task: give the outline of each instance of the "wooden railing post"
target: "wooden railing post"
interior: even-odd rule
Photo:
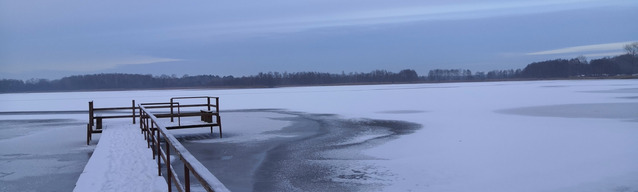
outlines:
[[[216,99],[216,112],[219,113],[219,98],[218,97],[214,99]]]
[[[219,114],[217,116],[217,123],[219,127],[220,137],[221,139],[222,137],[222,129],[221,118]]]
[[[184,184],[185,190],[186,192],[190,192],[190,179],[189,170],[187,166],[185,165],[184,164],[184,168],[185,182],[185,186]]]
[[[151,129],[148,129],[148,126],[146,126],[147,130],[147,132],[150,132],[151,141],[153,145],[151,146],[153,151],[153,159],[155,159],[157,155],[157,158],[160,158],[160,154],[161,152],[154,146],[157,146],[159,142],[155,136],[156,133]],[[147,119],[144,121],[148,122],[148,119]]]
[[[175,137],[169,133],[167,128],[161,124],[158,124],[158,120],[157,117],[146,109],[145,104],[140,104],[141,115],[140,123],[143,124],[144,130],[150,134],[148,138],[154,138],[152,149],[155,149],[152,157],[157,158],[158,175],[162,177],[162,170],[161,165],[164,164],[166,172],[165,178],[167,183],[168,191],[173,191],[173,185],[180,191],[190,191],[190,173],[192,172],[194,177],[198,179],[206,191],[228,191],[214,175],[205,169],[199,169],[204,166],[193,157]],[[171,164],[171,155],[173,148],[177,159],[178,158],[182,161],[184,168],[184,183],[178,177],[179,173],[174,170]],[[163,135],[165,142],[165,149],[161,149],[160,135]],[[221,120],[218,115],[218,121],[220,124]],[[220,137],[221,135],[221,126],[220,128]],[[150,122],[150,126],[146,125]]]
[[[171,118],[171,122],[174,122],[173,113],[173,98],[171,98],[170,101],[170,110]]]
[[[153,138],[153,135],[149,133],[149,131],[145,128],[141,130],[144,130],[142,131],[145,137],[145,139],[147,142],[147,148],[151,148],[151,145],[150,145]],[[141,120],[140,123],[141,124],[142,124]],[[154,152],[153,155],[154,157]]]
[[[142,128],[143,128],[142,124],[143,124],[142,114],[142,110],[140,107],[139,111],[139,115],[140,129],[142,129],[142,131],[143,133],[143,129]],[[133,118],[135,118],[134,116]]]
[[[132,118],[133,124],[136,124],[135,115],[135,100],[132,100],[132,116],[133,116]]]
[[[211,105],[210,107],[211,104],[210,97],[207,97],[207,103],[208,111],[211,111]]]
[[[167,176],[168,191],[171,192],[172,190],[172,175],[170,159],[170,149],[169,142],[167,141],[165,141],[166,145],[165,144],[166,152],[166,160]]]
[[[90,145],[91,136],[92,132],[91,134],[91,129],[90,124],[87,124],[87,145]]]
[[[93,101],[89,101],[89,124],[92,128],[93,124],[94,126],[93,121],[94,116],[93,105]]]

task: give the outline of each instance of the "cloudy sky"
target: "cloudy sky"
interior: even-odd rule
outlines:
[[[622,54],[624,45],[638,40],[638,0],[487,0],[475,1],[371,0],[280,0],[258,1],[191,0],[181,1],[146,0],[0,0],[0,78],[58,78],[69,75],[118,72],[123,73],[194,75],[203,74],[230,75],[248,75],[267,71],[368,72],[377,68],[395,71],[408,68],[414,69],[420,74],[427,74],[428,70],[439,68],[461,68],[475,71],[520,68],[532,62],[560,58],[571,58],[582,55],[591,59]]]

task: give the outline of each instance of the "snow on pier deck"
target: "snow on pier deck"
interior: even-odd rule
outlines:
[[[131,124],[127,121],[123,121],[115,122],[109,126],[104,128],[102,135],[90,159],[79,178],[76,184],[74,191],[80,192],[87,191],[167,191],[167,185],[165,179],[161,176],[157,176],[157,164],[153,158],[151,149],[147,148],[147,144],[144,139],[144,135],[140,133],[139,125]]]

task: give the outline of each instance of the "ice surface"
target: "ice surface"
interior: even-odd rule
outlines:
[[[78,177],[89,158],[94,146],[86,146],[85,139],[86,132],[78,129],[83,123],[70,116],[62,117],[38,115],[37,119],[25,120],[6,120],[7,116],[0,115],[0,151],[0,191],[41,191],[45,189],[53,191],[67,191],[72,190]]]
[[[225,139],[215,139],[195,140],[192,142],[205,143],[217,143],[222,142],[227,143],[231,143],[266,140],[279,137],[292,137],[289,135],[278,133],[273,133],[273,131],[281,130],[283,128],[290,125],[290,122],[281,120],[280,119],[293,117],[292,116],[279,113],[267,112],[252,112],[248,115],[239,111],[229,112],[223,113],[222,119],[223,125],[224,135]],[[170,132],[182,138],[189,135],[202,135],[199,133],[207,133],[208,129],[206,127],[203,132],[202,129],[182,129],[170,130]],[[215,127],[213,132],[217,133],[217,127]],[[196,118],[199,122],[199,117]]]
[[[265,89],[209,90],[168,90],[56,93],[0,94],[0,105],[3,111],[61,110],[86,110],[88,100],[94,100],[97,107],[130,105],[130,99],[146,102],[165,102],[169,97],[207,95],[220,97],[220,107],[223,115],[224,110],[253,109],[282,109],[317,114],[336,114],[343,118],[357,118],[399,120],[422,124],[423,128],[412,134],[405,135],[375,148],[365,149],[362,153],[377,158],[359,162],[355,166],[362,169],[340,171],[354,175],[364,172],[376,172],[369,167],[376,167],[378,174],[373,178],[384,181],[380,189],[386,191],[626,191],[638,191],[638,127],[633,108],[638,101],[638,80],[572,80],[566,81],[539,81],[420,84],[355,86],[298,87]],[[596,110],[611,111],[602,115],[594,115]],[[335,181],[343,181],[344,178],[335,177]],[[373,133],[360,138],[374,137]],[[620,115],[609,114],[620,111]],[[544,112],[553,109],[561,111]]]

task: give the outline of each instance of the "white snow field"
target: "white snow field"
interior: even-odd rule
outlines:
[[[374,159],[357,162],[362,167],[370,167],[371,182],[382,183],[380,191],[602,191],[638,191],[638,84],[638,80],[564,80],[560,81],[537,81],[419,84],[306,87],[296,87],[261,89],[196,90],[167,90],[52,93],[0,94],[0,111],[27,111],[36,106],[43,110],[86,110],[88,101],[94,99],[96,107],[119,106],[129,106],[132,98],[142,102],[166,102],[170,97],[185,96],[219,96],[222,115],[224,110],[273,108],[300,112],[322,114],[336,114],[343,118],[398,120],[422,124],[422,128],[411,134],[403,136],[362,152]],[[363,134],[361,141],[375,136]],[[52,138],[50,142],[61,141],[67,138]],[[13,116],[9,118],[28,118]],[[224,129],[225,133],[233,130]]]

